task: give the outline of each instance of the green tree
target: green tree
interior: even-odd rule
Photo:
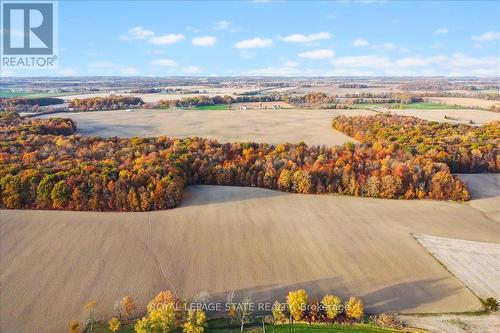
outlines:
[[[63,208],[67,203],[69,199],[71,194],[71,190],[64,180],[60,180],[62,181],[57,182],[52,189],[51,193],[51,197],[53,205],[53,208]]]

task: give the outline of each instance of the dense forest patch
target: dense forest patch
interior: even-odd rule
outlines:
[[[60,209],[107,211],[144,211],[176,207],[181,200],[183,186],[191,184],[254,186],[296,193],[333,193],[360,196],[400,199],[425,198],[462,201],[470,197],[463,183],[451,174],[447,165],[402,149],[391,143],[356,145],[352,143],[333,147],[286,144],[274,145],[251,143],[220,143],[214,140],[199,138],[178,139],[165,137],[141,138],[103,138],[72,135],[67,125],[74,129],[71,120],[37,119],[23,119],[4,113],[0,121],[0,208]],[[41,131],[36,128],[50,128]]]
[[[342,132],[360,141],[374,146],[385,145],[394,145],[397,149],[401,148],[409,152],[413,155],[428,158],[436,162],[446,163],[453,173],[500,172],[500,157],[499,153],[500,141],[500,122],[496,121],[480,127],[460,124],[459,125],[428,121],[413,117],[388,115],[378,115],[369,117],[358,116],[354,117],[339,116],[333,119],[332,124],[333,128]]]

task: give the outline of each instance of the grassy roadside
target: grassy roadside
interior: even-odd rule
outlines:
[[[386,333],[403,332],[395,330],[385,329],[367,324],[341,325],[335,324],[327,325],[323,324],[313,325],[299,323],[294,325],[293,331],[288,324],[275,325],[269,324],[266,325],[266,333],[287,333],[291,332],[296,333],[310,333],[308,332],[321,333],[341,332],[346,333]],[[240,328],[238,323],[231,324],[227,319],[213,319],[208,321],[208,327],[206,328],[205,333],[240,333]],[[245,326],[244,332],[249,333],[257,333],[264,332],[260,323],[255,322]],[[91,332],[88,328],[84,333],[112,333],[108,328],[106,323],[98,323]],[[121,327],[118,333],[135,333],[132,323]],[[171,332],[174,333],[182,333],[182,329],[177,329]]]

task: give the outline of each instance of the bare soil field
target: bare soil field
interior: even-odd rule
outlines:
[[[459,174],[460,178],[465,181],[469,189],[471,195],[474,200],[468,201],[467,204],[474,208],[483,212],[486,217],[499,223],[500,223],[500,205],[498,199],[500,196],[500,174]]]
[[[333,292],[344,298],[353,295],[361,296],[369,312],[389,311],[422,312],[449,312],[478,310],[481,302],[457,278],[452,275],[413,238],[413,233],[486,242],[500,243],[500,225],[469,204],[422,200],[406,201],[371,199],[339,196],[290,194],[255,188],[204,186],[192,186],[187,189],[181,206],[175,209],[148,213],[116,213],[0,210],[0,285],[0,326],[3,332],[39,332],[42,326],[46,332],[61,331],[69,319],[80,318],[82,306],[90,299],[98,300],[97,315],[101,318],[112,316],[114,301],[126,294],[133,296],[143,311],[148,300],[160,290],[174,288],[180,296],[191,297],[201,292],[208,292],[213,300],[224,300],[228,290],[249,291],[256,302],[270,302],[283,297],[290,289],[305,288],[313,297]]]
[[[444,103],[442,104],[457,105],[467,107],[473,107],[488,108],[494,105],[500,105],[499,101],[479,99],[477,98],[465,98],[445,97],[434,97],[426,99],[431,102]]]
[[[68,117],[74,119],[78,125],[77,134],[109,137],[114,136],[128,137],[137,136],[155,136],[164,135],[174,137],[198,136],[216,139],[221,142],[250,141],[272,143],[283,143],[287,142],[296,143],[302,141],[312,145],[336,145],[355,140],[348,136],[331,128],[331,119],[338,115],[370,115],[374,112],[363,110],[242,110],[218,111],[137,110],[133,112],[119,111],[108,111],[69,113],[62,113],[55,116]],[[44,115],[43,117],[52,117],[55,115]]]
[[[497,120],[495,121],[500,121],[500,113],[492,112],[483,110],[465,109],[451,109],[427,110],[419,109],[421,110],[413,109],[389,109],[388,112],[401,115],[412,116],[431,121],[468,124],[472,120],[474,124],[481,125]]]
[[[449,333],[496,333],[500,331],[500,314],[496,313],[497,314],[481,315],[457,315],[453,314],[430,316],[414,316],[404,315],[398,316],[410,327],[417,327],[433,333],[440,333],[444,332]]]
[[[415,237],[424,248],[438,260],[454,275],[459,279],[480,298],[485,299],[489,297],[500,298],[500,265],[500,244],[480,242],[431,236],[427,235],[416,235]]]

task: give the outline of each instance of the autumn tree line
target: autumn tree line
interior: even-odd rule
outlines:
[[[223,96],[218,96],[220,95],[209,97],[210,96],[199,95],[201,96],[187,97],[181,99],[167,100],[163,100],[158,101],[154,107],[163,108],[172,108],[204,106],[214,105],[221,104],[229,104],[247,102],[263,102],[282,101],[283,97],[280,95],[267,95],[263,96],[243,95],[237,96],[235,97],[227,95]]]
[[[1,121],[0,133],[3,134],[26,133],[36,134],[67,135],[72,135],[76,130],[76,125],[73,120],[64,118],[35,119],[27,118],[20,118],[15,112],[0,112],[0,123]]]
[[[115,332],[119,331],[122,325],[133,325],[134,331],[138,333],[165,333],[173,331],[187,333],[203,333],[207,325],[205,312],[200,309],[193,308],[189,308],[184,300],[180,299],[172,291],[168,290],[159,293],[147,304],[147,314],[140,319],[136,319],[139,313],[136,303],[131,296],[125,296],[116,303],[115,308],[115,316],[105,323],[110,331]],[[96,312],[98,305],[97,300],[91,300],[83,307],[84,313],[84,317],[80,320],[71,320],[68,324],[68,332],[73,333],[92,332],[98,323]]]
[[[1,117],[0,125],[0,207],[12,209],[52,209],[106,211],[145,211],[172,208],[180,203],[184,186],[192,184],[251,186],[296,193],[329,193],[381,198],[404,199],[424,198],[461,201],[468,200],[469,194],[462,181],[451,174],[447,164],[438,162],[428,156],[418,155],[407,149],[399,149],[403,145],[389,140],[370,144],[357,145],[349,142],[342,146],[308,146],[304,143],[275,145],[252,143],[220,143],[214,140],[199,138],[178,139],[165,137],[141,138],[105,138],[70,135],[74,129],[71,120],[43,119],[16,119]],[[49,128],[39,132],[37,128]]]
[[[114,110],[132,107],[137,107],[143,105],[144,101],[138,97],[115,95],[103,97],[91,97],[82,99],[78,98],[72,99],[69,103],[69,108],[74,108],[72,109],[82,111],[97,110]]]
[[[21,112],[28,112],[35,108],[42,106],[48,106],[52,105],[63,104],[64,100],[59,98],[45,97],[36,98],[18,97],[6,98],[0,97],[0,110],[8,111]]]
[[[472,126],[461,124],[453,124],[428,121],[413,117],[390,115],[379,115],[368,117],[359,116],[353,117],[340,116],[333,119],[332,127],[376,149],[382,146],[394,145],[414,156],[419,156],[440,163],[445,163],[453,173],[472,173],[489,172],[496,173],[500,171],[500,121],[495,121],[483,126]]]
[[[350,324],[361,321],[364,316],[364,306],[362,300],[358,297],[351,296],[344,304],[340,297],[330,294],[326,294],[322,299],[310,298],[305,290],[301,289],[289,292],[284,303],[276,300],[272,308],[273,322],[277,324],[300,322],[306,322],[310,324],[315,323],[333,323]]]
[[[207,316],[203,309],[210,309],[210,304],[207,299],[195,299],[189,303],[178,296],[169,289],[158,293],[147,305],[147,310],[143,317],[132,297],[125,296],[115,303],[114,316],[105,323],[112,332],[116,332],[124,325],[133,326],[135,333],[167,333],[173,331],[187,333],[203,333],[207,327]],[[271,308],[271,316],[261,317],[263,325],[269,324],[280,325],[293,325],[297,323],[307,323],[311,324],[324,323],[354,324],[363,320],[365,314],[362,300],[358,297],[351,296],[345,303],[337,296],[330,294],[324,295],[323,299],[310,298],[304,289],[289,291],[285,302],[275,301]],[[260,309],[254,303],[250,294],[244,294],[239,302],[234,299],[234,292],[229,292],[226,304],[220,311],[226,311],[232,325],[237,323],[243,333],[246,325],[252,323],[255,319],[256,311]],[[81,320],[71,320],[68,324],[68,333],[80,333],[85,330],[92,332],[98,323],[97,314],[98,304],[96,300],[91,300],[83,307],[84,315]],[[224,312],[216,313],[221,316]]]

